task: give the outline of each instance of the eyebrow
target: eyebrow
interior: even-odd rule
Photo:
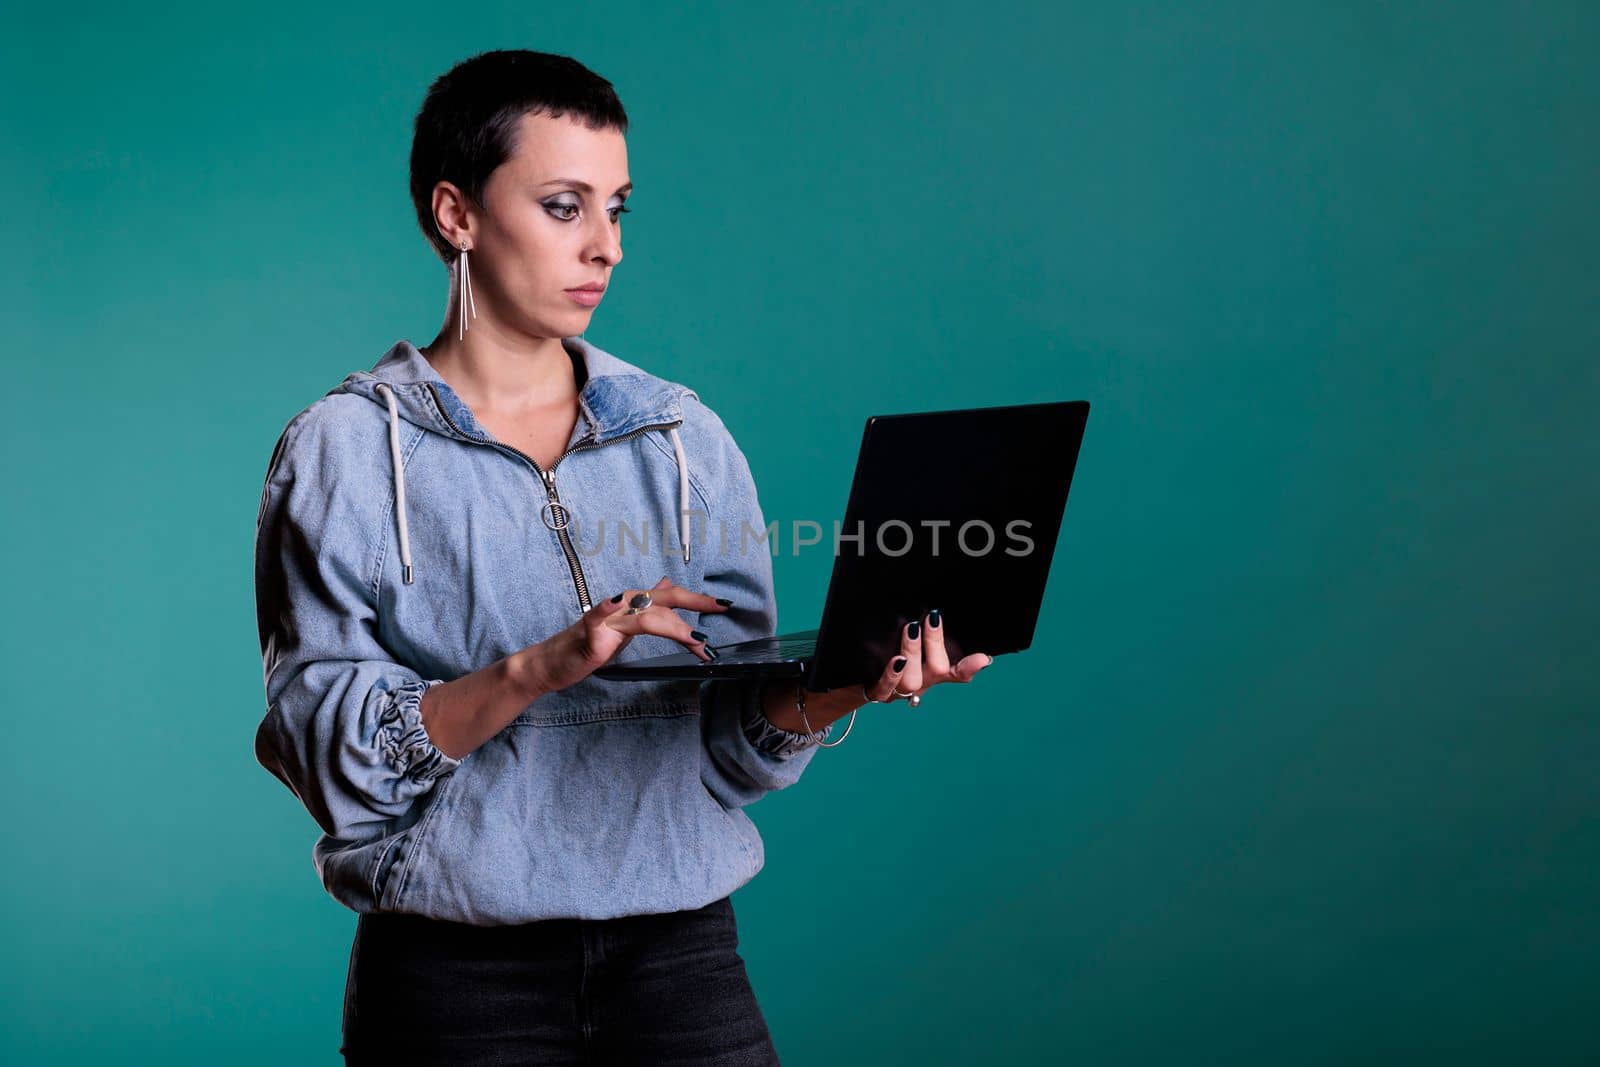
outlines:
[[[542,186],[555,185],[565,185],[587,193],[594,193],[593,187],[587,183],[575,179],[565,178],[556,178],[543,183]],[[620,187],[616,192],[618,194],[630,191],[633,187],[632,181]]]

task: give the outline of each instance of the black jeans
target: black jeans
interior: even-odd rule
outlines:
[[[773,1065],[779,1062],[740,955],[731,900],[724,898],[697,910],[596,920],[558,919],[511,926],[479,926],[395,913],[360,915],[351,953],[340,1051],[349,1065],[529,1065],[538,1064]]]

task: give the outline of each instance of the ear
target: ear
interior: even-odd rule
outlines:
[[[433,189],[431,203],[436,229],[452,249],[459,249],[464,238],[471,246],[471,212],[467,197],[455,184],[441,179]]]

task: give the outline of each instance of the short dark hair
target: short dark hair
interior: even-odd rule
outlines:
[[[456,252],[439,232],[432,211],[432,192],[438,181],[447,180],[458,186],[475,204],[481,204],[484,187],[491,173],[514,153],[520,120],[527,114],[572,115],[593,130],[612,128],[626,134],[628,118],[610,82],[573,59],[563,55],[519,49],[487,51],[463,61],[433,81],[415,118],[410,164],[410,190],[420,228],[446,265]]]

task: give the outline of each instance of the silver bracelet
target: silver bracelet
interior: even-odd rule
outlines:
[[[814,731],[811,727],[805,712],[805,689],[804,682],[800,680],[797,684],[796,697],[796,708],[808,734],[815,735],[819,732]],[[844,732],[836,741],[829,743],[824,741],[818,736],[815,742],[819,747],[835,747],[844,742],[853,726],[856,714],[859,708],[853,708],[850,713],[850,719]]]

